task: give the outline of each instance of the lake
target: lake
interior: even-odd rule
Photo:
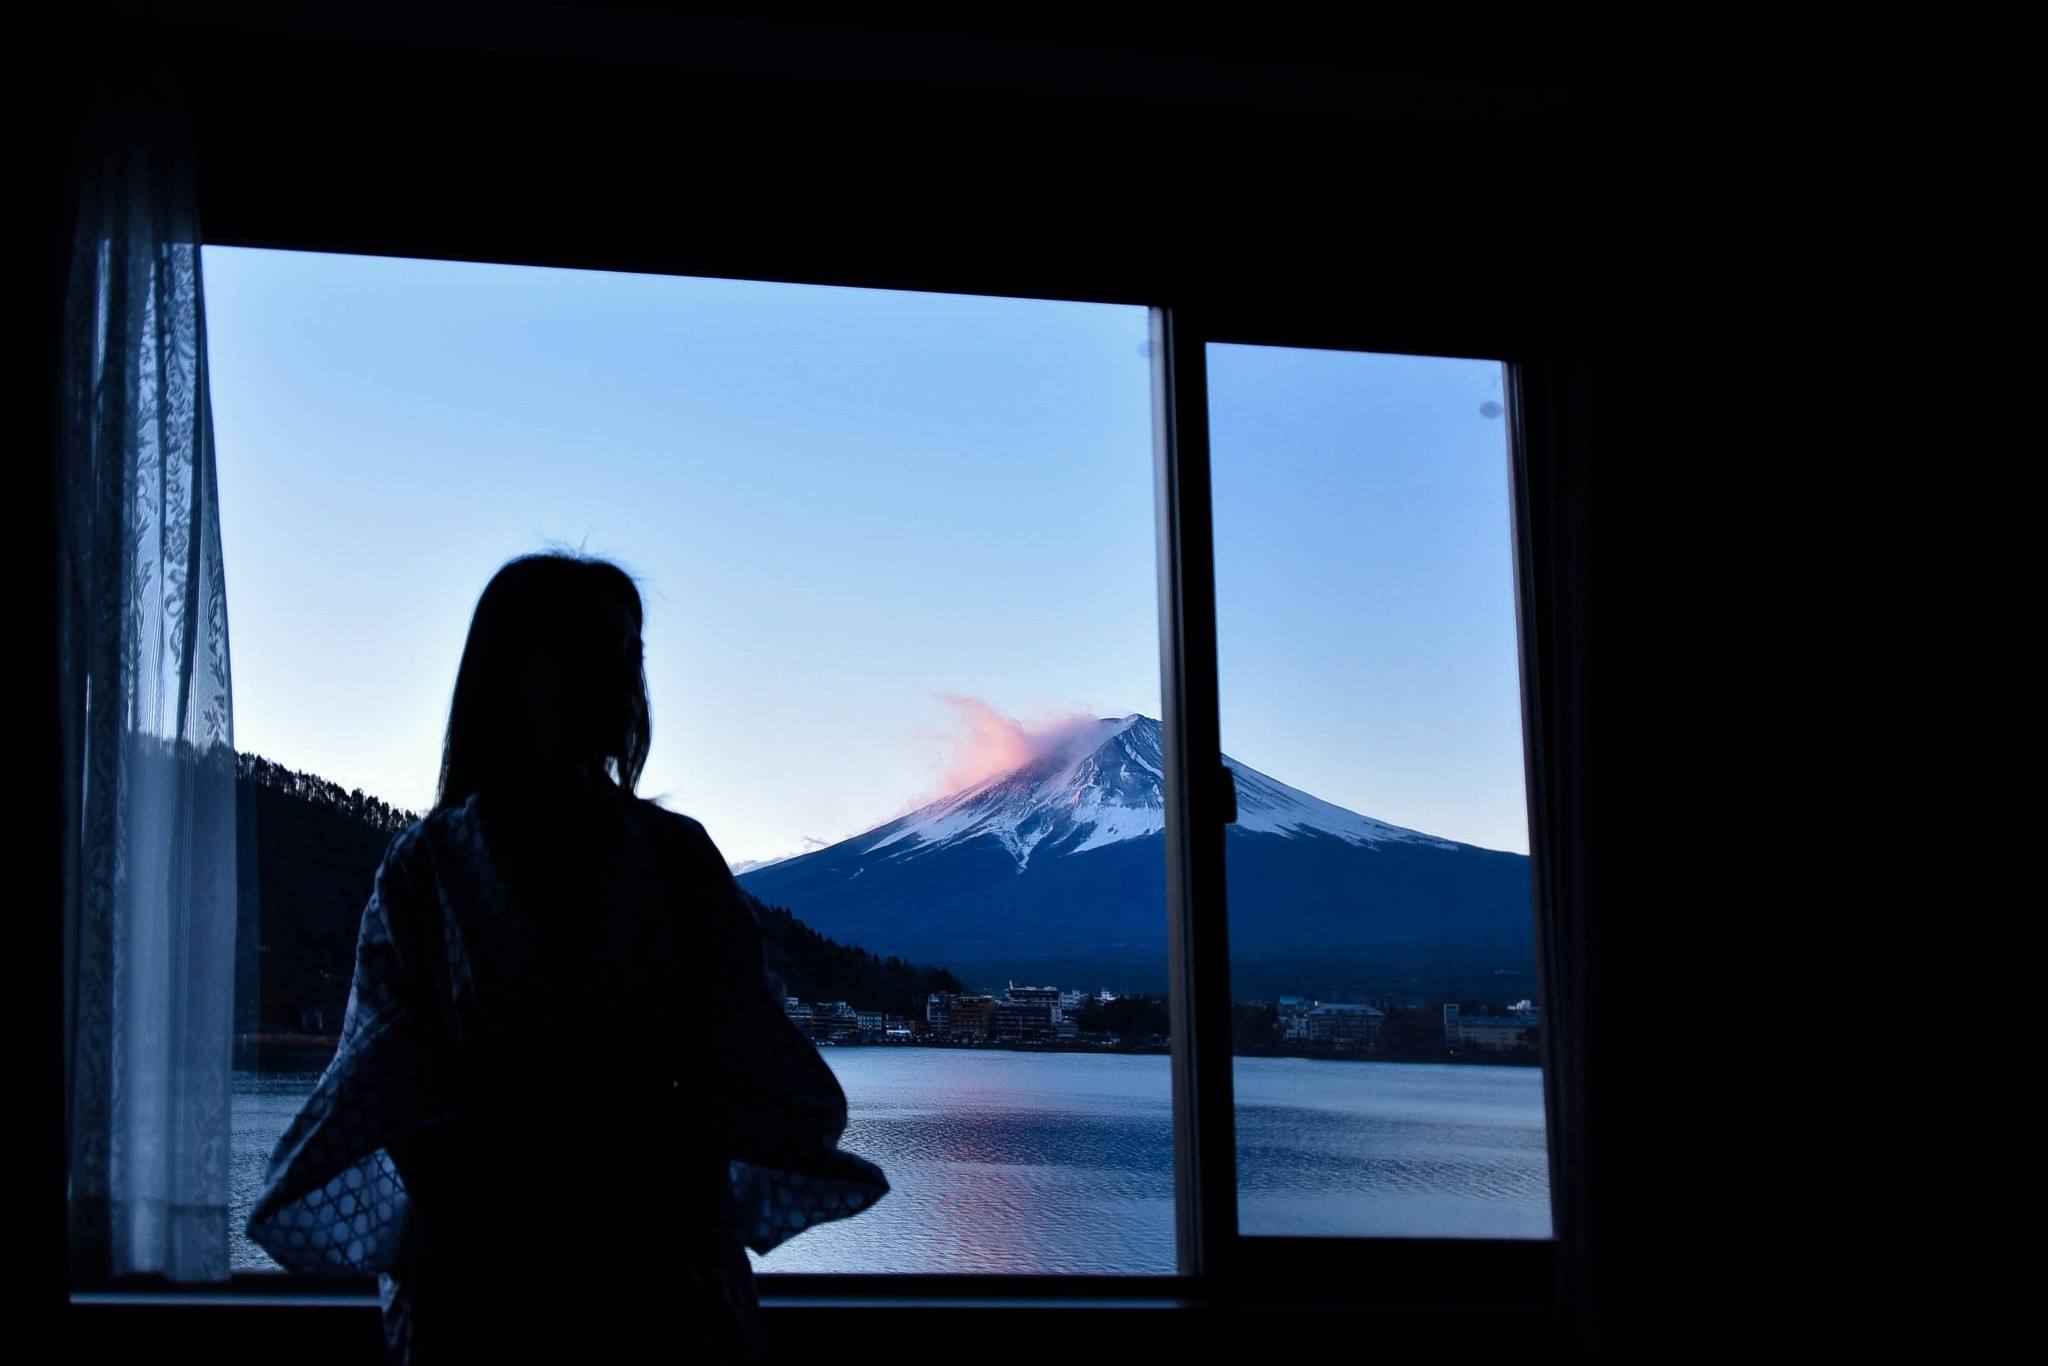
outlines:
[[[879,1164],[891,1178],[892,1193],[856,1219],[814,1228],[755,1262],[762,1272],[1166,1274],[1175,1270],[1168,1058],[1163,1056],[896,1047],[823,1049],[848,1096],[851,1118],[843,1146]],[[1541,1076],[1536,1068],[1241,1057],[1235,1061],[1241,1225],[1248,1235],[1541,1238],[1551,1235]],[[273,1146],[311,1089],[318,1073],[238,1073],[236,1078],[231,1221],[235,1270],[271,1269],[275,1264],[240,1236]]]

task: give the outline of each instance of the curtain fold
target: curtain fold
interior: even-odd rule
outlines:
[[[65,1028],[72,1270],[84,1278],[157,1272],[184,1281],[227,1277],[231,1076],[236,934],[235,773],[227,629],[189,127],[172,102],[144,95],[103,101],[84,118],[76,160],[76,224],[66,292],[59,489],[60,721],[65,752]]]

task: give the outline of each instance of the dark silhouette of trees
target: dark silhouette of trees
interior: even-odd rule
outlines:
[[[237,776],[239,781],[288,796],[319,803],[381,831],[393,833],[418,819],[418,814],[392,805],[359,789],[346,791],[337,784],[313,774],[291,769],[259,755],[244,753],[237,756]]]
[[[857,945],[843,945],[804,924],[787,908],[765,904],[742,890],[741,897],[749,904],[762,926],[770,966],[783,980],[787,993],[807,1002],[843,1000],[855,1008],[908,1017],[916,1013],[922,1000],[934,992],[962,992],[960,980],[944,967],[920,967],[892,954],[885,958]]]

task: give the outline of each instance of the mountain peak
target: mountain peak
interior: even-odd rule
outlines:
[[[1040,740],[1031,760],[847,840],[744,875],[743,886],[766,901],[798,909],[821,934],[869,943],[999,982],[1004,975],[1157,983],[1165,963],[1164,782],[1160,723],[1149,716],[1081,718]],[[1342,809],[1226,757],[1236,776],[1239,818],[1227,837],[1230,881],[1253,892],[1254,912],[1232,920],[1233,951],[1245,946],[1259,966],[1258,991],[1282,991],[1355,974],[1385,990],[1418,990],[1417,982],[1458,981],[1530,961],[1527,859],[1433,838]]]
[[[1134,712],[1121,718],[1100,718],[1093,728],[1083,723],[1050,743],[1044,752],[1020,766],[928,804],[849,842],[864,855],[890,849],[889,857],[908,858],[978,840],[992,840],[1010,854],[1022,874],[1036,853],[1074,854],[1158,833],[1165,825],[1162,731],[1158,720]],[[1237,777],[1240,829],[1289,836],[1322,834],[1357,844],[1416,841],[1445,845],[1449,843],[1347,811],[1226,758]]]

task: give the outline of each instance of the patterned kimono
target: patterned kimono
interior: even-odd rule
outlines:
[[[790,1022],[763,960],[762,934],[710,839],[698,823],[612,790],[563,799],[441,809],[399,833],[387,851],[365,912],[339,1051],[279,1145],[247,1233],[290,1272],[326,1275],[380,1274],[387,1343],[393,1361],[738,1359],[758,1352],[753,1281],[743,1246],[762,1253],[813,1224],[861,1212],[888,1190],[880,1170],[837,1147],[847,1121],[844,1094],[812,1043]]]

